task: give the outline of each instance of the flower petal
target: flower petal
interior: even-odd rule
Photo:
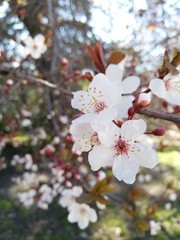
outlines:
[[[70,127],[70,133],[71,133],[73,137],[81,139],[81,138],[85,140],[89,140],[91,137],[94,131],[93,130],[90,124],[89,123],[85,123],[83,124],[72,124]]]
[[[130,184],[134,183],[136,175],[139,169],[139,166],[136,160],[132,158],[129,158],[125,155],[121,155],[123,156],[119,156],[114,159],[113,165],[112,169],[113,173],[118,180],[120,181],[122,180],[127,183]]]
[[[113,83],[120,84],[122,79],[123,73],[122,68],[117,66],[118,65],[112,64],[111,64],[107,67],[106,71],[106,75],[112,84]]]
[[[132,96],[124,96],[120,98],[119,103],[117,107],[118,113],[120,118],[127,118],[128,116],[128,110],[132,105],[132,101],[133,103],[134,97]]]
[[[38,44],[39,45],[44,44],[45,37],[41,34],[37,34],[34,38],[34,42]]]
[[[72,121],[73,124],[82,124],[91,122],[95,117],[96,115],[96,113],[86,113],[88,114],[84,114],[77,118]]]
[[[94,223],[95,222],[97,221],[97,214],[95,210],[91,208],[89,214],[89,220]]]
[[[165,82],[163,80],[159,79],[152,79],[149,85],[150,90],[151,88],[152,93],[156,95],[161,98],[165,98],[167,93],[166,87],[165,86]]]
[[[90,151],[88,156],[88,160],[91,166],[91,168],[93,171],[97,171],[98,170],[102,167],[112,166],[113,159],[113,155],[114,153],[113,149],[104,147],[105,146],[99,145],[98,146],[94,146],[92,150]]]
[[[156,166],[158,162],[158,157],[156,151],[152,149],[152,148],[147,145],[140,143],[136,143],[132,146],[134,146],[134,150],[133,154],[138,161],[140,166],[147,167],[145,168],[150,168],[150,169]]]
[[[92,126],[94,121],[95,124],[99,124],[98,123],[102,125],[105,125],[110,122],[117,117],[118,113],[116,109],[114,108],[109,108],[105,109],[97,114],[91,125]]]
[[[91,107],[90,105],[89,107],[89,103],[91,99],[91,97],[88,92],[84,91],[78,91],[74,93],[74,96],[72,100],[71,99],[71,104],[73,108],[78,109],[84,113],[89,113],[94,111]]]
[[[126,78],[122,81],[121,86],[122,88],[122,92],[128,94],[126,93],[131,93],[135,91],[136,91],[140,84],[140,79],[138,77],[134,76],[131,76]]]
[[[180,106],[180,92],[173,90],[169,91],[168,92],[165,99],[168,103]]]
[[[122,125],[121,130],[121,137],[126,139],[129,140],[134,140],[138,137],[142,135],[146,130],[146,124],[144,120],[140,119],[138,120],[131,120],[127,121]]]

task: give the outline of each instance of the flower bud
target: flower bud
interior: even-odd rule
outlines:
[[[135,112],[135,107],[133,106],[128,109],[128,113],[129,117],[133,117],[133,116]]]
[[[86,79],[91,82],[93,78],[92,74],[89,72],[87,72],[81,76],[82,79]]]
[[[13,86],[14,82],[12,79],[7,79],[6,84],[9,88]]]
[[[63,67],[67,66],[69,62],[66,58],[63,57],[60,62],[62,66]]]
[[[150,104],[151,100],[151,92],[147,93],[140,93],[136,98],[135,102],[136,104],[135,103],[136,109],[146,108],[144,107],[146,107]]]
[[[155,128],[152,132],[153,135],[158,136],[162,136],[166,133],[166,129],[162,127],[158,127],[160,128]]]

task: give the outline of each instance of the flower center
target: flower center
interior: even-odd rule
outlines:
[[[95,105],[95,112],[99,113],[101,111],[105,108],[107,107],[104,102],[100,101],[101,102],[96,102]]]
[[[115,147],[114,145],[115,150],[115,154],[117,155],[121,155],[126,154],[127,156],[129,148],[129,144],[124,140],[123,141],[120,137],[115,143]]]
[[[92,144],[93,145],[99,145],[100,143],[97,132],[94,132],[91,138]]]
[[[38,48],[36,44],[34,44],[33,47],[34,50],[37,50]]]

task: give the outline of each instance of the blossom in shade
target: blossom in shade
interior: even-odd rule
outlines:
[[[161,229],[160,223],[156,222],[153,220],[152,219],[149,223],[150,229],[150,235],[153,236],[157,235],[158,233]]]
[[[130,184],[134,183],[136,175],[139,170],[139,166],[141,166],[149,168],[153,168],[158,162],[158,158],[156,152],[150,147],[141,142],[139,139],[144,133],[146,130],[146,123],[142,120],[129,120],[122,124],[121,128],[117,127],[118,126],[112,124],[107,127],[105,132],[98,133],[99,139],[102,144],[97,148],[89,153],[88,159],[92,170],[97,170],[105,164],[103,163],[112,162],[112,171],[115,176],[119,181],[123,180],[125,182]]]
[[[33,57],[32,58],[36,59],[40,58],[43,53],[45,53],[45,52],[47,49],[46,45],[44,44],[45,38],[42,34],[38,34],[33,38],[30,36],[27,37],[24,42],[25,42],[25,52],[28,56],[29,54]]]
[[[78,203],[71,205],[71,206],[69,210],[70,211],[68,217],[68,221],[71,223],[73,223],[77,222],[79,228],[81,229],[85,229],[89,224],[89,222],[93,222],[93,223],[97,221],[97,215],[95,210],[88,205],[86,204],[79,204]]]
[[[169,74],[168,74],[163,78],[165,79],[152,79],[150,83],[149,87],[153,93],[154,94],[163,99],[165,99],[168,103],[176,105],[180,105],[180,74],[175,75]]]
[[[100,143],[98,137],[98,136],[97,132],[94,131],[89,123],[85,123],[83,124],[72,124],[70,127],[70,132],[72,135],[74,142],[73,149],[76,151],[82,151],[86,152],[91,150],[93,146],[101,144]]]
[[[79,186],[75,186],[71,189],[64,189],[61,193],[61,198],[59,200],[59,204],[63,207],[67,207],[69,209],[75,202],[76,204],[76,199],[81,195],[83,191],[81,187]]]

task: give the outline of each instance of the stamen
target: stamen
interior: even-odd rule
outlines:
[[[114,145],[116,155],[125,155],[123,154],[128,155],[129,145],[126,141],[121,139],[120,137],[115,143],[115,147]]]

